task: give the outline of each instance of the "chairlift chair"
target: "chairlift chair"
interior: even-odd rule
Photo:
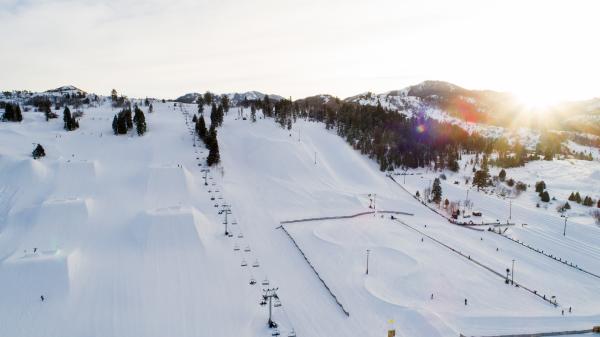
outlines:
[[[227,236],[231,238],[232,236],[233,238],[233,234],[232,233],[228,233],[228,235]]]
[[[255,260],[252,266],[253,267],[259,267],[259,263],[258,260]]]
[[[276,307],[281,307],[282,304],[281,303],[279,299],[276,299],[274,302],[273,306]]]
[[[295,331],[293,328],[288,335],[288,337],[296,337]]]
[[[275,328],[272,333],[272,336],[280,336],[280,333],[278,329],[276,328]]]
[[[239,233],[237,237],[239,238],[243,238],[244,237],[242,233]]]
[[[255,285],[257,283],[255,279],[253,278],[251,278],[249,282],[250,285]]]
[[[242,268],[243,267],[247,266],[247,263],[245,259],[243,259],[241,263]]]
[[[240,250],[239,245],[236,244],[233,249],[235,251],[239,251]]]
[[[269,284],[269,280],[266,278],[260,283],[264,286],[268,286]]]
[[[250,252],[251,250],[249,246],[245,246],[247,247],[243,250],[246,252]]]

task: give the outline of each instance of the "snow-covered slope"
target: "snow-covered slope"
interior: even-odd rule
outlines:
[[[259,305],[265,278],[278,290],[281,303],[273,312],[283,336],[294,330],[298,336],[380,336],[393,327],[399,336],[424,337],[512,333],[589,328],[600,320],[600,286],[599,279],[548,258],[496,234],[452,225],[411,197],[415,188],[422,188],[419,176],[407,179],[408,193],[378,170],[378,166],[321,124],[299,120],[290,131],[282,129],[270,119],[242,120],[232,107],[218,133],[222,164],[207,171],[206,186],[202,169],[207,150],[194,138],[190,121],[195,105],[153,102],[154,114],[145,113],[149,132],[144,135],[113,136],[110,124],[115,111],[108,102],[85,109],[78,131],[64,132],[61,118],[46,122],[41,112],[25,111],[23,123],[0,123],[0,280],[0,335],[15,336],[269,336],[266,324],[268,309]],[[563,220],[524,206],[512,214],[514,223],[529,223],[529,227],[509,229],[510,234],[563,256],[600,275],[599,228],[585,224],[573,225],[567,238],[558,235]],[[403,223],[390,219],[389,214],[365,215],[350,219],[312,221],[284,225],[290,237],[279,226],[283,220],[356,214],[371,211],[372,198],[378,210],[405,211],[415,215],[396,215]],[[501,274],[516,260],[515,282],[548,297],[556,295],[557,307],[524,289],[505,284]],[[488,209],[503,209],[506,201],[475,194]],[[43,144],[48,156],[39,160],[30,159],[33,142]],[[231,237],[225,236],[223,203],[232,207],[227,222]],[[367,248],[370,253],[369,275],[365,274]]]

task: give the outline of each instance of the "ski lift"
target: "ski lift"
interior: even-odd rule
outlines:
[[[288,335],[288,337],[296,337],[295,331],[293,328]]]
[[[257,283],[255,279],[253,278],[251,278],[249,282],[250,285],[255,285]]]
[[[218,204],[215,204],[214,207],[218,207]]]
[[[262,306],[263,306],[267,304],[266,300],[264,299],[263,299],[258,303]]]
[[[274,302],[273,306],[276,307],[281,307],[282,304],[281,303],[279,299],[276,299]]]
[[[266,278],[260,283],[264,286],[268,286],[269,284],[269,280]]]
[[[239,238],[243,238],[244,237],[242,233],[239,233],[237,237]]]
[[[247,247],[243,250],[246,252],[250,252],[251,250],[249,246],[245,246]]]
[[[210,200],[213,201],[215,200],[215,197],[211,195],[211,196]]]
[[[253,267],[259,267],[259,263],[258,260],[255,260],[252,266]]]
[[[228,233],[228,235],[227,236],[231,238],[232,236],[233,238],[233,234],[232,233]]]
[[[244,258],[241,263],[242,268],[243,267],[247,266],[247,263]]]
[[[239,251],[240,249],[239,245],[236,244],[233,249],[235,251]]]
[[[272,336],[280,336],[280,333],[278,329],[276,328],[275,328],[272,333]]]
[[[234,220],[232,223],[232,225],[237,225],[237,221]]]

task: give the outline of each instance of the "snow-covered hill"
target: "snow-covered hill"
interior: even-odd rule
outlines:
[[[379,336],[394,328],[399,336],[435,336],[482,335],[590,328],[600,320],[600,280],[496,234],[452,225],[412,197],[413,190],[425,186],[425,177],[409,176],[403,188],[391,180],[368,158],[361,155],[322,124],[298,120],[288,132],[268,118],[241,119],[233,107],[218,132],[222,164],[204,171],[205,147],[194,138],[190,121],[196,105],[153,102],[154,113],[145,112],[149,131],[144,135],[113,136],[110,123],[116,111],[106,99],[84,109],[79,130],[64,132],[61,118],[46,122],[41,112],[25,111],[23,123],[0,122],[0,336],[269,336],[274,332],[266,327],[268,309],[260,305],[264,280],[278,289],[279,303],[272,313],[282,335],[313,336]],[[515,204],[511,221],[529,226],[511,226],[506,234],[577,264],[595,274],[600,274],[600,229],[588,223],[571,222],[568,236],[562,237],[563,218],[525,205]],[[379,211],[403,211],[414,215],[395,215],[401,222],[391,219],[389,214],[368,214],[349,219],[308,221],[283,225],[289,235],[280,228],[280,221],[346,215],[373,211],[372,204]],[[469,197],[487,211],[506,209],[506,201],[475,192]],[[43,143],[47,156],[36,161],[31,158],[32,143]],[[502,274],[516,261],[514,280],[520,287],[506,285]],[[462,194],[461,187],[449,183],[443,185],[446,195]],[[225,235],[225,205],[232,209],[226,220],[231,237]],[[369,249],[369,274],[364,273]],[[556,300],[556,306],[541,298]]]
[[[263,100],[266,94],[256,91],[247,91],[249,92],[237,93],[229,93],[225,94],[229,99],[232,105],[236,105],[241,104],[244,100],[252,101]],[[195,93],[188,93],[175,99],[175,101],[183,103],[195,103],[200,95],[203,94],[194,92]],[[274,101],[278,101],[282,99],[282,97],[278,95],[268,94],[269,98]]]

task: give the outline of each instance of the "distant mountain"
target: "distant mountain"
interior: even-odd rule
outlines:
[[[237,93],[226,93],[232,105],[237,105],[245,100],[250,100],[248,101],[257,100],[263,100],[266,94],[256,91],[247,91],[249,92]],[[203,94],[195,92],[193,93],[188,93],[175,99],[175,101],[183,103],[195,103],[198,97]],[[269,99],[276,101],[283,99],[283,96],[269,94]]]
[[[528,107],[523,106],[512,94],[487,90],[469,90],[448,82],[436,81],[427,81],[399,90],[394,90],[380,94],[364,93],[347,98],[343,101],[367,105],[375,105],[380,104],[384,108],[404,113],[410,116],[415,115],[432,116],[446,115],[466,122],[481,123],[495,126],[510,127],[527,126],[537,128],[547,127],[553,129],[584,132],[600,134],[600,99],[565,103],[544,109],[533,111]]]
[[[66,85],[53,89],[48,90],[44,93],[53,94],[61,94],[59,95],[70,94],[83,95],[87,94],[86,92],[74,86],[70,85]]]

